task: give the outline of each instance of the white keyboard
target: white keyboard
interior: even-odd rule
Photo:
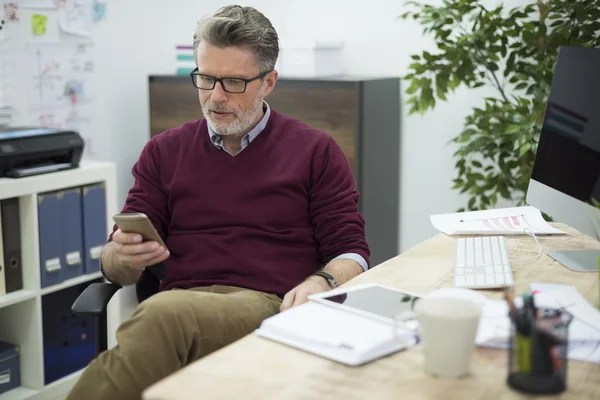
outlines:
[[[503,236],[476,236],[472,237],[458,238],[456,242],[456,248],[454,272],[454,287],[469,288],[477,289],[510,287],[513,283],[513,275],[508,255],[505,239]]]

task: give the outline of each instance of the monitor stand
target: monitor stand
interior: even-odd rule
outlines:
[[[598,271],[598,267],[600,252],[599,250],[575,250],[573,251],[548,251],[547,255],[551,257],[569,269],[578,272],[594,272]]]

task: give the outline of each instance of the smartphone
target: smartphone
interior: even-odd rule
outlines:
[[[114,221],[118,225],[122,232],[129,233],[137,233],[141,235],[143,242],[150,241],[155,241],[165,248],[167,247],[147,216],[143,213],[121,213],[113,216]]]

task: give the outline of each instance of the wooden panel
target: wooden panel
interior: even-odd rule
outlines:
[[[191,79],[184,79],[184,77],[177,77],[173,78],[151,78],[149,87],[150,117],[150,127],[151,137],[172,128],[177,127],[186,122],[196,120],[202,118],[203,116],[198,97],[198,91],[192,84]]]
[[[357,144],[355,139],[357,94],[356,90],[349,88],[328,88],[314,87],[319,84],[315,81],[315,86],[310,87],[305,83],[297,87],[276,87],[266,100],[274,110],[280,113],[299,120],[314,128],[330,134],[341,147],[351,166],[354,176],[358,179],[356,152]]]

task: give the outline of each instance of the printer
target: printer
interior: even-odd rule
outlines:
[[[81,136],[76,131],[29,127],[0,127],[0,177],[6,177],[17,178],[74,168],[78,167],[83,153],[84,142]]]

